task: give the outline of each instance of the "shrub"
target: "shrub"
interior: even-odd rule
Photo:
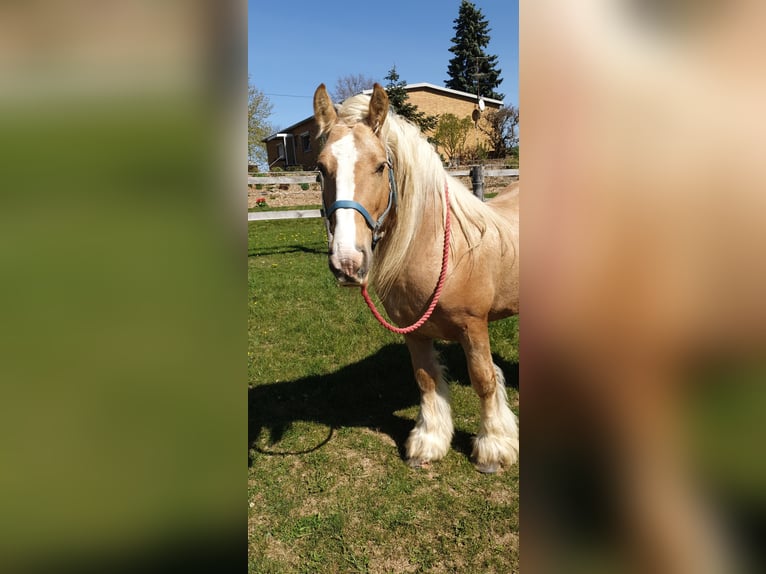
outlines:
[[[476,146],[474,153],[477,160],[483,162],[487,160],[489,156],[489,153],[487,149],[483,144],[479,143]]]
[[[466,140],[469,132],[473,125],[470,117],[459,118],[453,114],[449,113],[440,116],[437,126],[433,135],[434,142],[441,147],[443,152],[450,158],[450,164],[463,155]]]
[[[300,186],[303,191],[305,191],[309,190],[310,185],[307,183],[301,183]]]

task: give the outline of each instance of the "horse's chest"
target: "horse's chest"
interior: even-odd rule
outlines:
[[[397,324],[402,325],[409,324],[418,319],[417,314],[422,312],[423,306],[421,303],[421,298],[417,290],[406,285],[396,286],[390,290],[389,294],[383,301],[384,306],[391,319]]]

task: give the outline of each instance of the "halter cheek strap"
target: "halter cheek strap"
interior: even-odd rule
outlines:
[[[374,220],[367,210],[358,202],[351,200],[336,200],[329,208],[325,210],[325,214],[329,238],[329,220],[333,213],[339,209],[353,209],[362,215],[369,228],[372,230],[372,249],[374,249],[379,240],[383,237],[381,229],[386,218],[391,209],[396,207],[397,203],[397,190],[392,165],[389,158],[388,162],[389,174],[389,194],[388,203],[386,208],[378,219]]]

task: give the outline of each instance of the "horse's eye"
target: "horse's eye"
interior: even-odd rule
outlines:
[[[382,174],[387,164],[385,163],[387,162],[382,162],[378,167],[376,171],[377,174]]]

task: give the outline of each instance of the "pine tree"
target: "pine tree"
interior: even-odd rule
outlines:
[[[399,76],[394,65],[389,71],[387,76],[384,78],[387,82],[385,89],[388,96],[390,105],[398,115],[405,118],[418,126],[423,133],[433,130],[436,126],[438,122],[438,116],[430,116],[418,110],[417,106],[407,101],[409,97],[405,88],[407,84]]]
[[[446,87],[474,94],[478,91],[481,96],[494,99],[503,100],[505,95],[494,91],[502,82],[501,70],[497,68],[498,59],[496,55],[487,55],[484,50],[488,46],[490,38],[488,22],[481,11],[472,3],[467,0],[463,0],[459,9],[458,18],[454,20],[455,37],[450,41],[454,44],[449,49],[455,56],[449,61],[448,72],[449,78],[445,83]]]

